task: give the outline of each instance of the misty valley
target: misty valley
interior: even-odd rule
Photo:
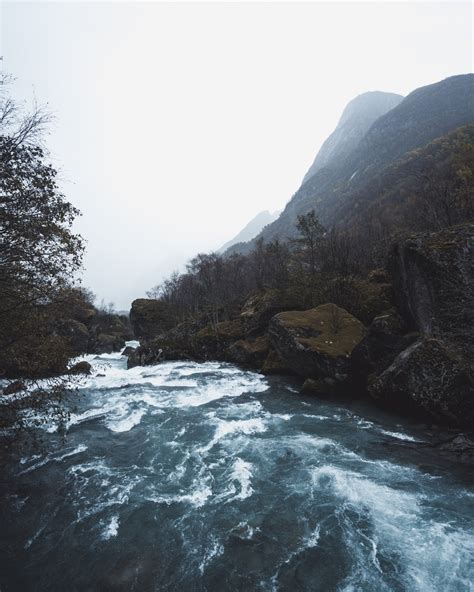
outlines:
[[[474,74],[466,70],[466,47],[472,47],[472,28],[466,27],[467,4],[305,3],[37,3],[6,3],[4,18],[38,41],[37,55],[25,53],[5,27],[0,90],[0,592],[474,592]],[[307,142],[320,148],[290,198],[283,170],[305,169],[300,150]],[[51,105],[25,99],[24,83],[51,92]],[[61,160],[68,155],[78,179],[71,182]],[[334,9],[357,17],[348,29]],[[16,66],[26,80],[18,82],[4,67]],[[238,232],[236,221],[253,212]],[[277,199],[279,189],[286,195],[283,209]],[[107,302],[114,291],[119,305]]]

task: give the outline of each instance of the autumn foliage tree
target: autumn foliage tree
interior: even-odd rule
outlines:
[[[57,185],[57,172],[47,161],[47,155],[40,143],[49,117],[35,106],[31,112],[27,112],[8,95],[8,78],[3,76],[0,80],[0,377],[34,379],[53,375],[65,368],[69,355],[66,341],[55,332],[54,325],[60,309],[64,304],[64,297],[81,265],[83,246],[82,238],[71,231],[72,224],[79,212],[65,198]]]

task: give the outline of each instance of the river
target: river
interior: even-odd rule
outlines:
[[[168,362],[152,367],[139,367],[126,371],[125,358],[113,353],[93,359],[97,376],[85,379],[69,421],[65,441],[51,425],[44,429],[41,449],[25,448],[7,458],[1,475],[0,536],[0,592],[203,591],[251,591],[441,592],[474,590],[474,499],[471,470],[440,457],[432,449],[403,446],[427,439],[427,427],[383,412],[364,402],[342,403],[299,396],[297,383],[283,378],[270,378],[223,363]]]

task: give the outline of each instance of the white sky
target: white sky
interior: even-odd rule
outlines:
[[[17,96],[47,102],[57,118],[47,144],[60,171],[65,195],[84,212],[76,227],[88,241],[84,282],[99,296],[123,308],[199,251],[213,250],[230,239],[259,211],[281,209],[296,190],[319,147],[333,129],[346,103],[357,94],[374,89],[406,94],[416,87],[473,69],[472,40],[472,7],[471,3],[387,2],[268,3],[40,2],[2,2],[1,43],[4,69],[17,77]]]

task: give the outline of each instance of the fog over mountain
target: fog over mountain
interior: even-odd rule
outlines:
[[[335,130],[327,139],[319,150],[313,163],[303,179],[303,184],[307,181],[319,170],[335,161],[341,162],[353,151],[374,122],[382,115],[400,103],[403,97],[398,94],[373,91],[362,94],[350,101],[344,110]]]
[[[237,243],[250,241],[260,233],[265,226],[277,219],[281,212],[277,211],[272,213],[266,210],[257,214],[236,236],[221,247],[218,252],[224,252]]]
[[[1,21],[2,68],[16,76],[15,98],[46,103],[56,118],[47,142],[55,166],[60,169],[60,184],[66,196],[83,213],[75,228],[88,240],[83,281],[102,299],[114,302],[119,309],[128,309],[131,299],[143,294],[198,252],[211,251],[233,238],[259,211],[283,209],[297,188],[319,149],[335,128],[345,106],[357,96],[387,99],[368,109],[352,133],[353,142],[372,119],[412,90],[472,69],[471,5],[458,3],[211,3],[207,4],[111,2],[7,2],[2,2]],[[324,146],[309,175],[338,153],[342,159],[350,143],[342,118],[340,129]],[[338,136],[346,139],[344,150]]]
[[[74,0],[22,2],[1,2],[0,101],[0,531],[0,592],[167,592],[338,591],[474,592],[474,519],[471,488],[474,471],[474,98],[472,3],[340,0],[314,2]]]
[[[254,247],[257,237],[266,240],[285,239],[294,234],[298,215],[305,214],[313,208],[326,226],[351,225],[361,216],[362,208],[370,208],[384,195],[385,187],[377,185],[380,179],[387,172],[387,168],[410,151],[421,148],[427,143],[457,128],[474,122],[474,73],[454,76],[430,85],[413,90],[406,98],[392,97],[394,108],[389,109],[371,122],[366,114],[372,110],[368,106],[376,104],[385,93],[368,93],[352,100],[346,108],[336,129],[328,138],[317,155],[301,186],[293,196],[277,220],[264,228],[256,238],[246,243],[239,243],[230,248],[229,252],[247,253]]]

